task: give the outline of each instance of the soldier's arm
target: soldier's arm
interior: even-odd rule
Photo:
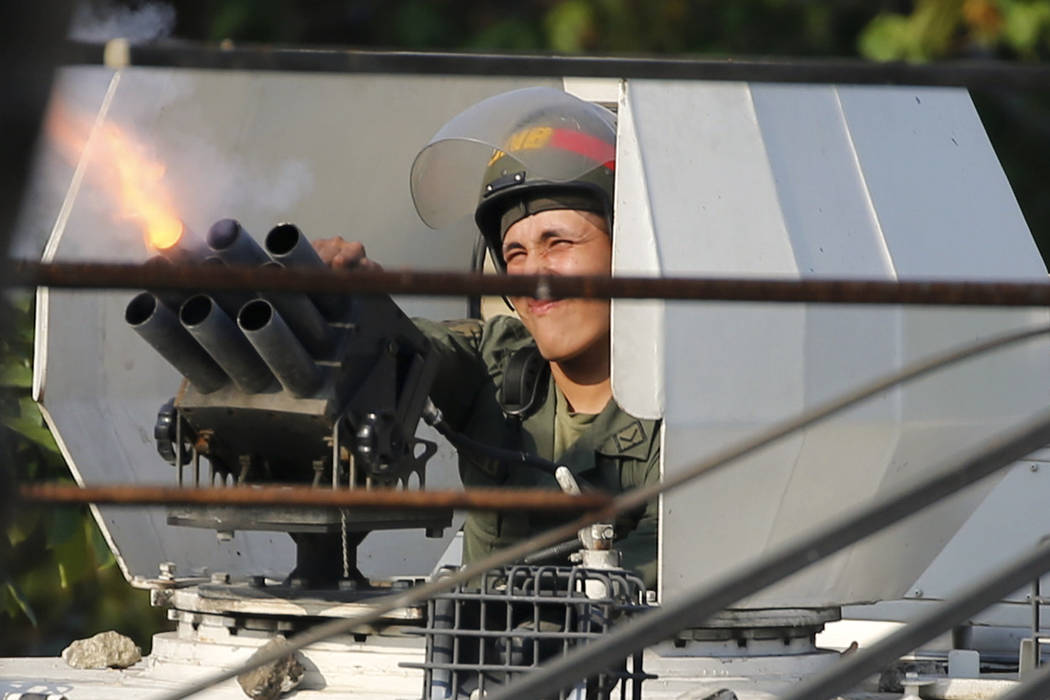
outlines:
[[[444,414],[447,422],[456,430],[461,429],[475,395],[486,375],[479,353],[483,326],[481,322],[472,320],[439,323],[423,319],[413,319],[417,326],[430,340],[438,360],[437,375],[431,390],[431,397]],[[313,242],[313,246],[324,263],[333,269],[350,270],[382,270],[378,262],[368,258],[364,244],[337,236]]]
[[[348,241],[339,236],[314,241],[312,245],[324,263],[333,269],[382,270],[381,264],[368,258],[363,244],[356,241]]]
[[[438,359],[438,369],[430,393],[431,398],[444,415],[445,419],[453,429],[460,431],[468,418],[477,393],[488,378],[487,372],[479,353],[483,327],[482,321],[472,319],[438,322],[418,318],[413,320],[417,327],[427,336]]]

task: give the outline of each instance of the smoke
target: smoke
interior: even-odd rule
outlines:
[[[120,6],[105,0],[86,0],[77,4],[72,17],[68,34],[71,39],[89,42],[102,42],[115,38],[125,38],[134,42],[150,41],[170,36],[174,30],[176,16],[174,7],[160,2],[146,3],[133,8]]]
[[[250,136],[259,121],[267,92],[258,77],[170,69],[133,69],[116,73],[100,66],[74,66],[63,69],[56,81],[50,111],[26,201],[16,231],[17,255],[36,258],[53,229],[63,232],[59,259],[141,260],[147,255],[139,220],[126,217],[127,193],[116,188],[117,155],[102,138],[95,139],[79,186],[74,174],[91,132],[99,136],[110,128],[118,128],[132,147],[123,150],[142,161],[150,184],[164,187],[163,195],[145,199],[170,201],[178,216],[193,230],[202,234],[214,219],[239,217],[256,235],[274,222],[287,219],[315,187],[311,160],[273,147],[281,142],[254,143]],[[111,0],[82,1],[76,9],[69,33],[73,39],[97,42],[121,36],[132,41],[148,41],[170,35],[176,23],[172,6],[156,2],[123,8]],[[68,199],[72,203],[63,219],[61,203]],[[104,120],[98,123],[98,114],[108,104]]]
[[[175,214],[200,236],[218,218],[237,217],[257,235],[277,221],[284,220],[312,192],[315,182],[310,161],[279,149],[242,148],[244,122],[253,123],[258,105],[216,101],[223,94],[230,77],[209,74],[199,75],[168,71],[129,72],[123,75],[103,126],[92,129],[106,84],[76,68],[76,75],[66,75],[53,102],[45,134],[52,171],[39,185],[51,183],[29,223],[36,221],[35,240],[42,241],[58,210],[91,133],[96,133],[82,186],[76,190],[74,207],[63,237],[61,259],[105,259],[135,261],[145,258],[143,217],[162,203],[170,203]],[[90,81],[92,89],[81,89]]]
[[[281,161],[271,172],[258,175],[253,179],[253,187],[247,190],[240,199],[245,202],[247,211],[262,213],[270,219],[280,218],[285,215],[313,188],[314,180],[309,164],[302,160],[294,159]],[[236,191],[229,191],[229,201],[237,202]],[[247,171],[247,164],[236,164]]]

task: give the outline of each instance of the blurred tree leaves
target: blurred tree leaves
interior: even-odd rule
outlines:
[[[112,628],[134,637],[139,645],[148,649],[151,635],[163,625],[163,612],[149,607],[147,593],[129,588],[93,518],[86,508],[52,507],[23,507],[11,510],[9,502],[0,512],[4,518],[0,540],[0,629],[0,655],[55,655],[72,640]],[[9,499],[15,484],[34,480],[71,481],[70,475],[35,402],[30,397],[32,380],[33,298],[28,294],[0,294],[0,312],[8,330],[0,339],[0,443],[4,497]]]
[[[564,53],[578,53],[595,44],[596,32],[593,4],[584,0],[567,0],[552,7],[545,15],[544,22],[548,45],[556,51]]]
[[[1050,0],[917,0],[911,13],[883,12],[874,17],[857,39],[861,55],[877,60],[923,61],[973,55],[998,55],[1031,60],[1050,56]]]
[[[1050,0],[836,0],[832,2],[806,2],[802,0],[530,0],[324,0],[306,5],[288,0],[172,0],[177,16],[176,33],[181,38],[427,49],[536,50],[569,53],[656,53],[783,55],[860,55],[877,60],[927,60],[977,54],[992,54],[1031,59],[1046,56],[1050,46]]]
[[[876,16],[858,38],[860,52],[870,58],[883,61],[893,60],[925,61],[946,53],[952,44],[963,4],[962,0],[918,0],[915,10],[909,15],[886,13]]]
[[[1001,23],[996,25],[1004,43],[1021,56],[1025,58],[1046,58],[1050,52],[1050,3],[1018,0],[1000,0],[1003,7]]]

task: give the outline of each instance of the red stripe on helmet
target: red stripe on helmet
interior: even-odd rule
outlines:
[[[592,135],[581,132],[564,129],[555,129],[551,135],[550,146],[579,154],[601,165],[610,170],[615,170],[615,145],[606,142]]]

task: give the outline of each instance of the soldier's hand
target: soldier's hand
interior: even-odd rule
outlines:
[[[363,244],[355,241],[349,241],[337,236],[331,238],[314,241],[313,245],[323,262],[333,269],[356,270],[369,270],[382,271],[381,265],[375,261],[368,258]]]

